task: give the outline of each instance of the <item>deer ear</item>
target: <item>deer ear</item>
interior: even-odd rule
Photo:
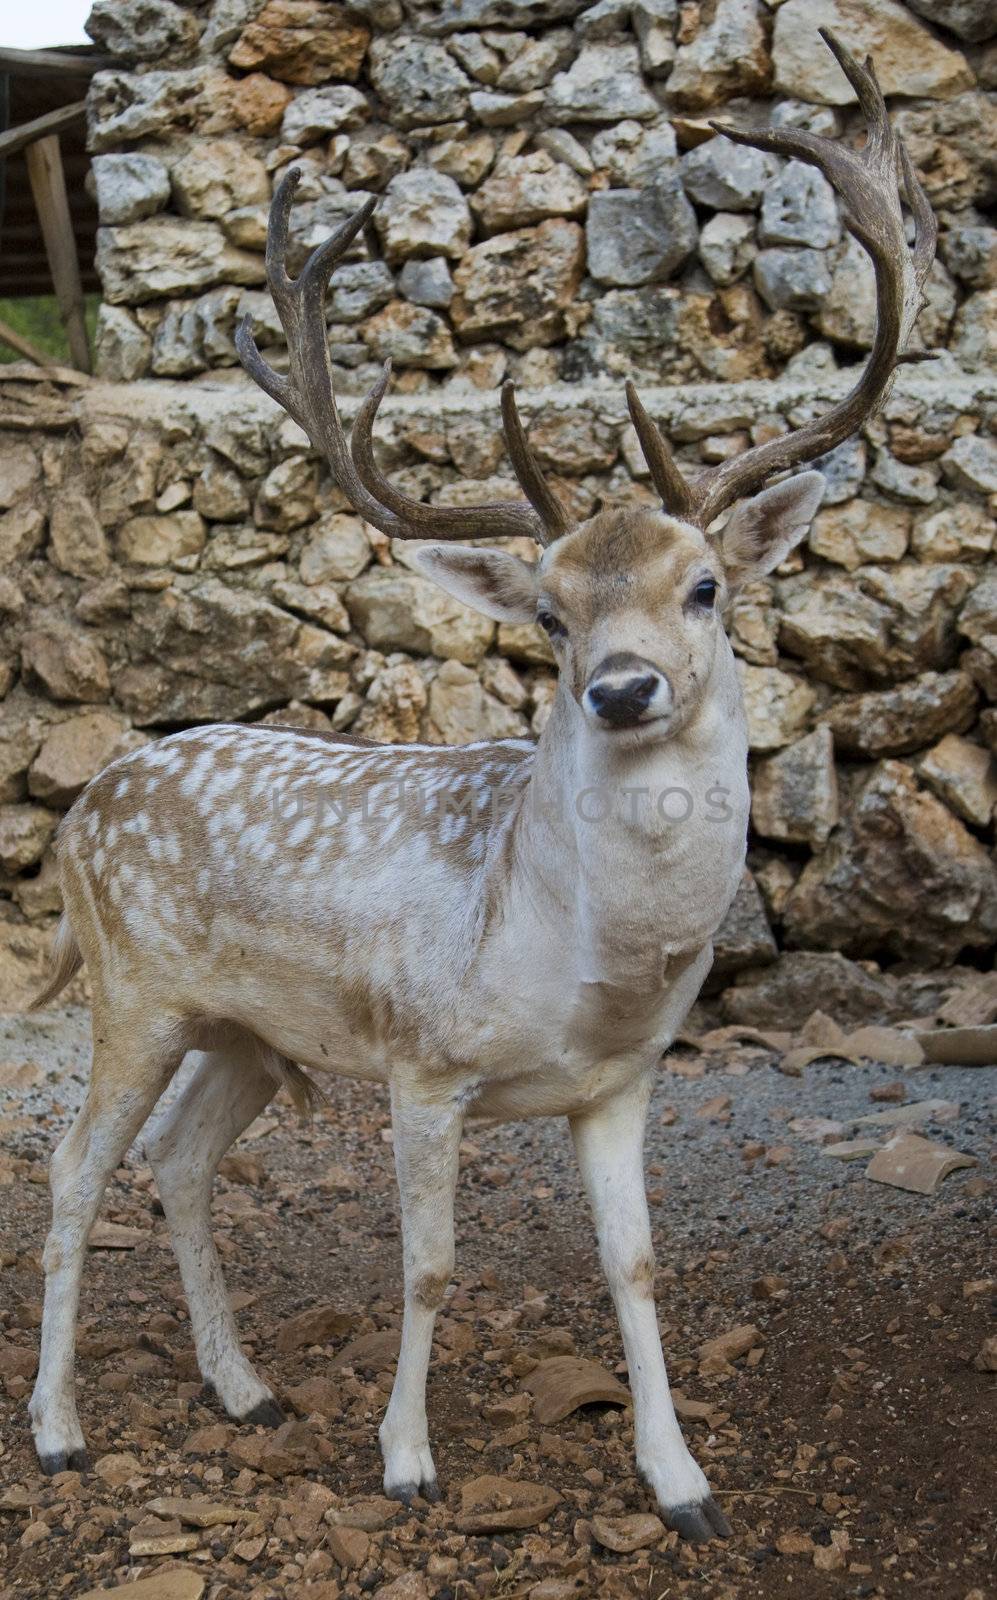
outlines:
[[[506,552],[445,544],[429,544],[412,553],[414,561],[425,574],[451,595],[497,621],[519,623],[535,621],[538,587],[538,569]]]
[[[820,472],[812,471],[796,476],[770,487],[736,508],[719,537],[720,552],[730,586],[734,587],[772,572],[806,534],[823,497],[825,481]]]

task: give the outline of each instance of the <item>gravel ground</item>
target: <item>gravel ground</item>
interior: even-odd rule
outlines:
[[[686,1435],[736,1528],[730,1542],[692,1549],[646,1522],[644,1548],[618,1555],[599,1542],[633,1527],[618,1520],[652,1511],[634,1475],[629,1412],[605,1405],[586,1407],[545,1428],[531,1415],[519,1385],[543,1359],[573,1351],[625,1376],[619,1338],[563,1123],[468,1127],[458,1196],[456,1286],[441,1318],[430,1382],[430,1425],[445,1501],[408,1511],[382,1502],[375,1430],[390,1382],[401,1301],[397,1206],[384,1092],[340,1081],[311,1125],[278,1101],[246,1134],[216,1193],[217,1237],[248,1350],[300,1421],[281,1434],[228,1424],[198,1383],[179,1280],[140,1146],[109,1189],[104,1218],[140,1231],[129,1248],[91,1250],[81,1306],[80,1410],[96,1470],[45,1481],[36,1474],[25,1417],[38,1334],[47,1157],[82,1096],[89,1053],[86,1013],[74,1008],[0,1022],[0,1597],[77,1596],[158,1573],[164,1600],[188,1595],[194,1572],[210,1600],[328,1600],[371,1593],[395,1600],[462,1600],[474,1594],[564,1600],[573,1595],[745,1597],[898,1595],[913,1590],[946,1600],[981,1600],[993,1592],[995,1377],[973,1363],[995,1320],[993,1165],[997,1095],[992,1069],[897,1069],[822,1060],[789,1078],[766,1048],[733,1044],[705,1053],[680,1047],[661,1069],[646,1150],[657,1256],[659,1314],[673,1384],[701,1415],[685,1422]],[[958,1107],[925,1127],[930,1137],[978,1158],[928,1198],[870,1182],[863,1162],[834,1161],[800,1118],[831,1118],[852,1135],[854,1118],[899,1107],[884,1091],[911,1101],[938,1098]],[[523,1531],[473,1532],[458,1524],[483,1473],[547,1486],[562,1497],[547,1519]],[[200,1533],[159,1511],[173,1550],[131,1555],[157,1497],[196,1495],[243,1517]],[[287,1349],[289,1319],[316,1305],[334,1308],[319,1342]],[[699,1346],[751,1324],[736,1361],[717,1372]]]

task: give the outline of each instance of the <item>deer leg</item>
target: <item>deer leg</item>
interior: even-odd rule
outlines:
[[[571,1128],[583,1180],[594,1215],[601,1259],[615,1304],[622,1335],[634,1405],[636,1455],[639,1472],[655,1494],[663,1518],[684,1537],[698,1543],[732,1531],[712,1498],[707,1480],[685,1445],[671,1399],[653,1299],[654,1263],[643,1173],[643,1136],[651,1084],[649,1076],[635,1087],[572,1119]]]
[[[270,1389],[264,1384],[242,1351],[211,1229],[210,1200],[218,1165],[229,1146],[263,1109],[275,1093],[279,1082],[266,1068],[264,1052],[248,1037],[242,1049],[237,1046],[206,1052],[179,1098],[155,1124],[146,1142],[146,1152],[153,1169],[186,1294],[199,1366],[205,1382],[215,1390],[228,1415],[239,1421],[277,1426],[285,1419]]]
[[[454,1267],[453,1211],[463,1113],[457,1106],[419,1106],[393,1088],[392,1107],[396,1166],[401,1202],[405,1296],[401,1348],[394,1386],[379,1435],[384,1465],[384,1489],[387,1496],[409,1503],[416,1493],[431,1501],[440,1497],[428,1436],[425,1394],[435,1318]]]
[[[39,1369],[29,1408],[36,1449],[43,1472],[50,1473],[85,1467],[86,1453],[75,1402],[74,1359],[79,1295],[88,1236],[98,1212],[107,1183],[183,1056],[161,1040],[137,1037],[121,1024],[99,1025],[95,1014],[92,1074],[86,1098],[76,1120],[52,1156],[50,1167],[52,1218],[43,1256],[45,1286]]]

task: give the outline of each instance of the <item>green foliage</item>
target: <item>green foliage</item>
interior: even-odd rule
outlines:
[[[0,299],[0,319],[57,363],[72,365],[68,345],[59,315],[57,303],[53,295]],[[85,297],[85,310],[88,333],[92,344],[100,296],[93,294]],[[0,365],[25,359],[14,350],[0,342]]]

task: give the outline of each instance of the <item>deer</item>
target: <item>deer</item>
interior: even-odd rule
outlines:
[[[210,1227],[210,1194],[220,1158],[284,1084],[300,1105],[331,1073],[388,1085],[400,1206],[404,1289],[400,1357],[379,1435],[386,1495],[407,1504],[440,1496],[425,1407],[434,1325],[454,1268],[454,1199],[465,1119],[567,1118],[622,1339],[632,1398],[637,1471],[668,1527],[695,1543],[732,1530],[683,1438],[672,1403],[654,1300],[655,1263],[642,1164],[645,1123],[655,1074],[710,970],[714,938],[743,876],[749,808],[746,719],[724,609],[741,584],[775,570],[806,534],[822,497],[822,474],[803,468],[848,438],[883,401],[919,314],[936,241],[933,214],[889,117],[873,70],[824,33],[868,123],[862,149],[793,128],[739,130],[713,124],[731,140],[812,163],[829,179],[875,269],[877,321],[873,346],[852,390],[822,416],[687,476],[631,383],[626,398],[659,504],[609,505],[573,522],[530,443],[510,384],[500,397],[506,445],[524,499],[470,507],[423,504],[391,483],[374,458],[373,425],[391,373],[387,366],[360,406],[349,437],[338,412],[323,312],[329,278],[377,204],[372,197],[290,277],[284,267],[296,171],[285,174],[272,201],[266,252],[267,280],[287,338],[287,372],[266,364],[245,321],[237,345],[246,372],[305,432],[357,514],[392,539],[421,541],[411,555],[421,573],[487,617],[545,629],[559,669],[551,716],[538,739],[393,746],[287,727],[219,723],[174,733],[115,760],[89,784],[62,821],[57,850],[64,905],[44,1007],[85,963],[92,992],[92,1070],[81,1110],[53,1155],[40,1362],[30,1407],[37,1456],[47,1474],[87,1464],[74,1390],[75,1328],[86,1243],[107,1182],[189,1052],[194,1069],[152,1122],[145,1144],[182,1278],[201,1375],[226,1412],[240,1423],[279,1425],[279,1402],[241,1349]],[[496,542],[526,535],[540,548],[533,564]],[[914,220],[913,245],[905,238],[904,199]]]

